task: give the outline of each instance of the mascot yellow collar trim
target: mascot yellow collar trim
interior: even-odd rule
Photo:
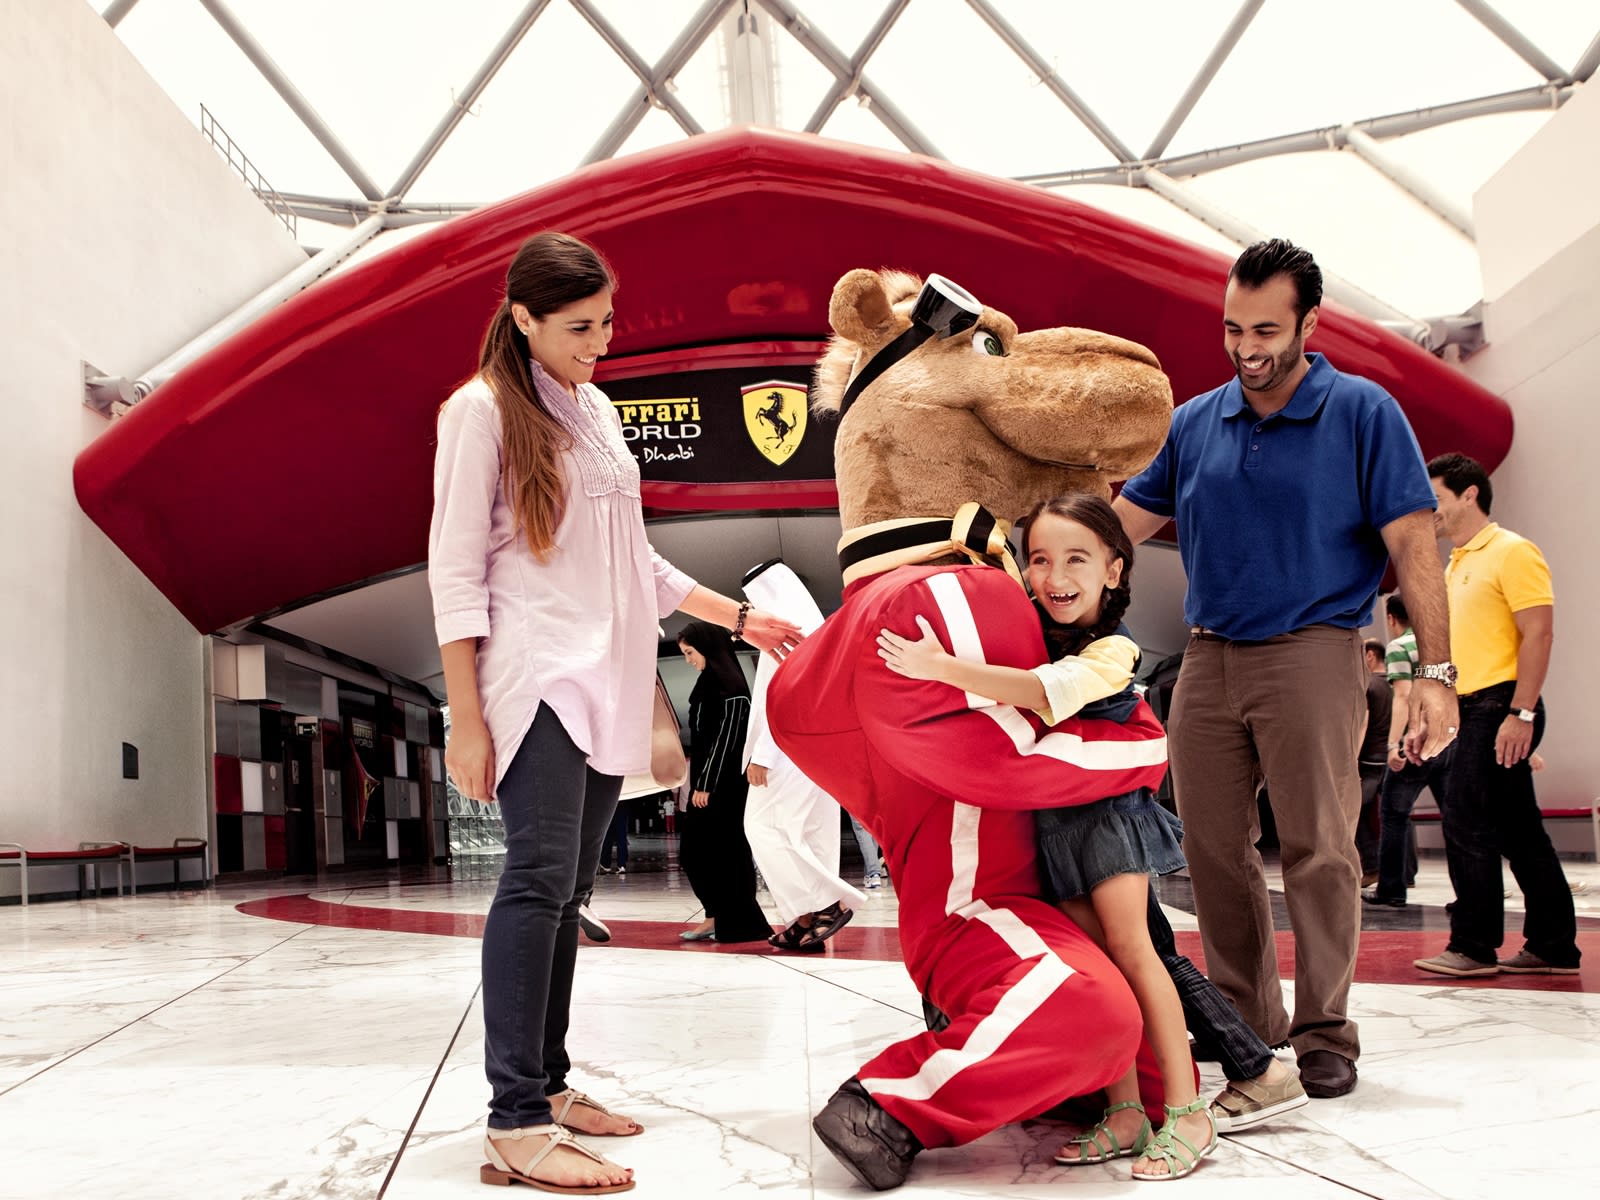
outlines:
[[[954,518],[934,517],[904,518],[874,522],[849,531],[839,540],[838,553],[844,585],[900,566],[931,561],[952,554],[960,554],[975,563],[1000,566],[1022,587],[1022,578],[1009,544],[1010,523],[997,518],[977,502],[966,502],[959,507]]]

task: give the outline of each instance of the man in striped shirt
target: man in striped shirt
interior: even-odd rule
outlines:
[[[1394,697],[1387,741],[1387,768],[1379,798],[1380,836],[1377,884],[1361,893],[1364,903],[1392,907],[1405,907],[1407,889],[1416,876],[1415,840],[1409,816],[1423,787],[1429,787],[1437,801],[1443,796],[1446,778],[1453,758],[1453,745],[1434,758],[1411,764],[1402,750],[1408,721],[1410,691],[1419,659],[1414,632],[1401,593],[1395,592],[1386,600],[1386,624],[1391,639],[1386,646],[1385,669]]]

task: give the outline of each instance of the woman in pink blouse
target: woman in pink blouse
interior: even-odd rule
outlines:
[[[492,1090],[483,1180],[564,1187],[600,1194],[630,1189],[633,1175],[579,1144],[567,1130],[594,1136],[630,1136],[643,1129],[568,1086],[565,1043],[577,942],[579,898],[588,894],[624,774],[648,770],[658,619],[677,609],[719,624],[763,650],[783,654],[801,639],[798,627],[702,587],[654,553],[645,537],[637,469],[610,404],[589,380],[612,335],[614,275],[597,251],[570,235],[545,231],[524,243],[508,270],[507,291],[483,338],[479,374],[452,394],[439,415],[428,573],[453,724],[445,765],[461,793],[482,802],[498,799],[505,827],[506,860],[482,938],[486,1071]]]

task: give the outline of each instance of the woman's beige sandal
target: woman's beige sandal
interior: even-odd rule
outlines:
[[[1141,1102],[1130,1100],[1111,1105],[1104,1110],[1102,1121],[1096,1124],[1087,1134],[1070,1139],[1067,1145],[1078,1147],[1078,1156],[1055,1155],[1054,1162],[1066,1166],[1099,1164],[1115,1159],[1143,1153],[1152,1138],[1152,1128],[1148,1117],[1141,1116],[1142,1124],[1132,1145],[1123,1147],[1107,1123],[1114,1113],[1127,1109],[1144,1110]]]
[[[608,1109],[592,1098],[576,1089],[569,1089],[546,1098],[552,1105],[552,1119],[555,1124],[566,1126],[568,1117],[575,1105],[583,1105],[603,1115],[627,1121],[632,1125],[631,1129],[619,1132],[579,1130],[585,1137],[599,1137],[608,1136],[623,1137],[636,1136],[644,1131],[644,1127],[632,1119],[622,1117]]]
[[[616,1166],[580,1143],[566,1130],[556,1125],[543,1125],[495,1132],[501,1134],[499,1138],[486,1134],[484,1141],[484,1152],[489,1161],[480,1168],[480,1181],[486,1184],[508,1186],[518,1183],[556,1194],[581,1196],[613,1194],[632,1190],[636,1183],[631,1179],[622,1183],[565,1186],[533,1178],[532,1173],[556,1148],[569,1147],[596,1163],[608,1167]],[[514,1170],[498,1152],[495,1141],[520,1140],[526,1137],[542,1137],[547,1140],[520,1172]]]

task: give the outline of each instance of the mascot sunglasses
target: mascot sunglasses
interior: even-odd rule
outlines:
[[[885,371],[934,336],[943,339],[973,328],[982,312],[982,304],[960,285],[938,274],[930,274],[912,306],[911,326],[894,340],[878,351],[846,389],[839,408],[839,419],[843,417],[858,396]]]

